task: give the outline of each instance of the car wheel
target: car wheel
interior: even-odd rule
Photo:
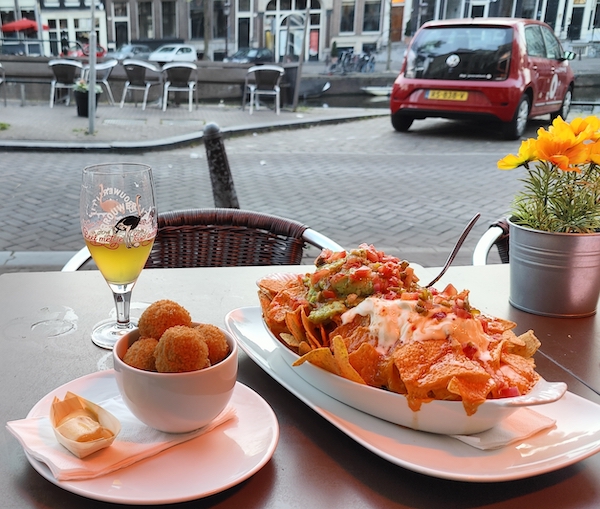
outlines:
[[[550,116],[551,121],[554,121],[559,115],[565,121],[569,113],[572,101],[572,90],[570,87],[565,94],[561,107],[558,111],[551,113]]]
[[[391,116],[391,122],[394,129],[399,132],[405,132],[409,130],[414,120],[412,117],[401,115],[396,114]]]
[[[530,101],[528,95],[523,95],[516,109],[513,119],[504,125],[504,137],[507,139],[514,140],[520,138],[524,133],[526,128],[530,110]]]

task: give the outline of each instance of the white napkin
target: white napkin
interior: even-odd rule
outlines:
[[[147,426],[140,421],[127,409],[119,395],[111,399],[99,404],[114,415],[121,423],[121,431],[111,446],[101,450],[83,459],[79,459],[57,442],[48,417],[41,417],[11,421],[6,425],[19,441],[23,447],[31,456],[47,465],[56,479],[60,481],[88,479],[98,477],[130,465],[141,460],[157,454],[171,447],[209,432],[234,417],[236,413],[234,408],[229,404],[213,421],[204,427],[188,433],[174,434],[161,432]]]
[[[455,438],[467,444],[482,450],[490,450],[497,449],[532,436],[545,429],[552,428],[555,424],[555,420],[538,413],[526,407],[523,407],[514,412],[495,427],[480,433],[469,435],[451,435]]]

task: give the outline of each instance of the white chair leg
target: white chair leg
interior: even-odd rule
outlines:
[[[107,81],[104,80],[100,83],[104,84],[105,87],[108,95],[110,104],[113,105],[115,104],[114,97],[112,93],[111,87]]]
[[[276,90],[275,100],[276,114],[279,115],[280,113],[280,94],[279,89],[277,92]]]
[[[126,97],[127,92],[128,88],[128,83],[126,83],[124,87],[124,88],[120,105],[120,108],[123,108]]]
[[[50,100],[50,108],[53,108],[54,102],[55,90],[55,86],[54,81],[52,84],[51,82]]]
[[[253,111],[255,96],[255,91],[251,89],[250,91],[249,110],[249,114],[252,115]]]
[[[162,111],[166,111],[168,99],[168,86],[167,83],[164,87],[162,103]]]
[[[142,110],[145,110],[147,101],[147,99],[149,92],[149,85],[147,84],[144,91],[143,103]]]
[[[189,107],[189,111],[192,112],[193,96],[193,90],[190,86],[188,94],[189,98],[188,97]]]

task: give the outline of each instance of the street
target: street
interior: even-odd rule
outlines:
[[[225,144],[241,208],[261,211],[292,218],[305,223],[348,248],[364,242],[373,244],[379,249],[424,266],[442,265],[463,228],[476,212],[482,215],[456,259],[455,264],[470,264],[472,251],[478,239],[492,221],[507,213],[523,170],[503,171],[497,169],[497,159],[518,150],[519,141],[502,141],[494,128],[434,119],[416,122],[408,133],[395,133],[387,116],[373,119],[295,130],[282,130],[225,139]],[[2,171],[0,191],[0,252],[27,251],[76,251],[83,246],[79,223],[79,190],[82,167],[93,163],[117,161],[142,162],[153,166],[159,212],[176,209],[214,206],[204,146],[190,147],[136,154],[13,152],[0,153]],[[530,122],[526,136],[534,136],[538,127],[547,125],[546,117]],[[318,253],[310,251],[310,259]]]

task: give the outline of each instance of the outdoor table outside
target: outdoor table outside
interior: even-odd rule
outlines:
[[[599,506],[600,454],[551,472],[506,482],[476,482],[454,481],[434,475],[424,475],[396,465],[364,447],[289,392],[246,355],[240,351],[238,380],[274,409],[280,428],[279,442],[271,460],[246,480],[221,492],[181,504],[180,507],[265,508],[297,507],[460,508],[491,507],[515,509],[537,507],[593,508]],[[89,337],[94,324],[108,315],[113,307],[104,279],[97,270],[67,273],[59,272],[3,274],[0,278],[0,344],[2,348],[0,379],[3,389],[0,401],[4,421],[22,419],[48,393],[83,376],[104,377],[99,371],[112,368],[111,353],[94,346]],[[452,282],[458,289],[469,288],[471,304],[485,312],[515,321],[520,333],[532,328],[543,343],[536,357],[537,369],[547,380],[567,382],[570,391],[596,404],[600,403],[598,332],[599,317],[565,320],[538,317],[517,311],[508,305],[508,265],[494,265],[481,267],[452,267],[436,287]],[[143,271],[134,291],[133,315],[141,308],[134,303],[149,303],[166,297],[186,307],[194,320],[224,327],[226,314],[235,309],[258,305],[256,280],[272,272],[307,272],[310,266],[274,267],[159,269]],[[89,500],[51,483],[33,469],[17,440],[5,429],[1,448],[4,459],[0,468],[0,487],[4,495],[3,507],[44,508],[113,507],[93,494]],[[487,459],[507,455],[501,451],[482,452],[466,446],[441,452],[440,457],[451,463],[471,463],[475,474],[481,468],[483,453]],[[108,497],[131,493],[132,486],[120,481],[128,476],[118,472],[107,476],[104,495]],[[445,444],[453,438],[420,435],[414,441],[399,445],[409,451],[425,440]],[[522,461],[535,451],[515,447],[515,462]],[[158,489],[171,472],[148,469],[156,475]],[[417,270],[424,281],[438,271],[434,268]],[[165,503],[161,501],[146,505],[160,508]],[[581,444],[580,439],[571,445],[575,451]]]

